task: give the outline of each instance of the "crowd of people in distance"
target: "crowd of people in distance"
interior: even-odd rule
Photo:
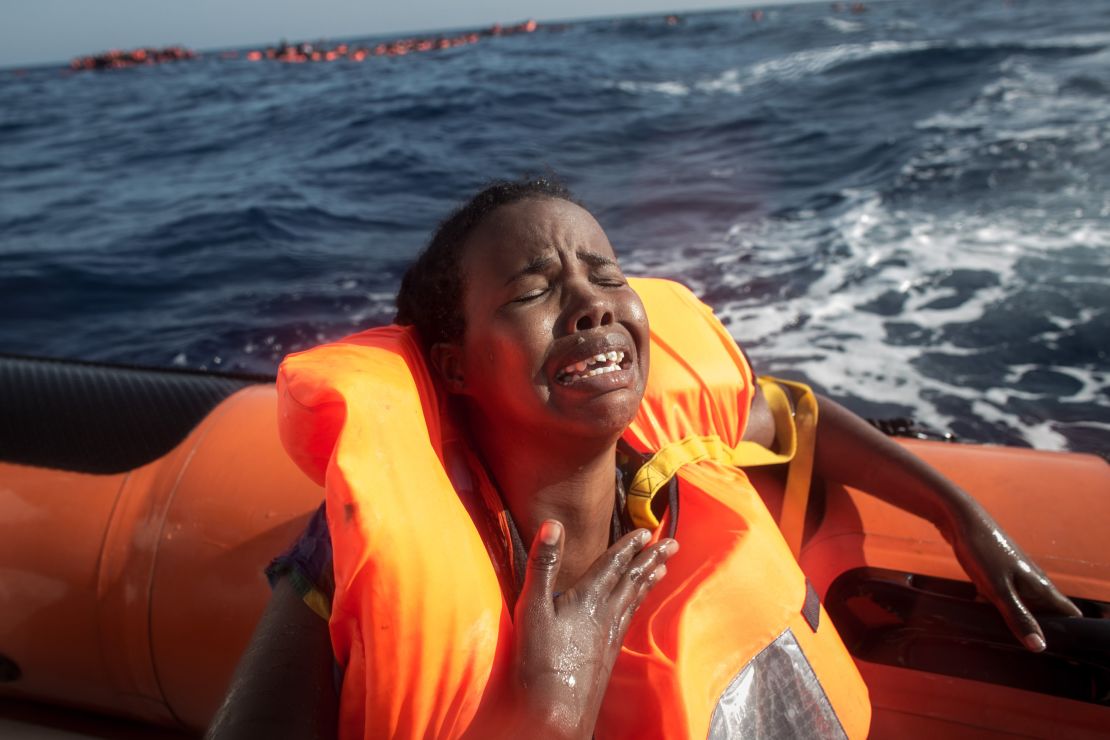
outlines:
[[[287,63],[330,62],[345,59],[360,62],[372,56],[401,56],[413,53],[446,49],[478,42],[482,37],[501,36],[535,32],[539,26],[535,20],[529,20],[512,26],[495,25],[485,31],[464,33],[455,36],[417,37],[379,43],[374,46],[352,46],[344,42],[328,48],[305,42],[290,45],[283,41],[276,47],[249,51],[245,57],[250,61],[272,60]]]
[[[194,59],[197,55],[194,51],[180,46],[171,46],[162,48],[147,47],[130,50],[119,50],[115,49],[96,55],[90,55],[74,58],[70,63],[70,67],[73,71],[115,69],[145,65],[150,65]]]
[[[329,62],[347,59],[360,62],[371,56],[401,56],[411,53],[451,48],[477,42],[479,38],[479,33],[470,33],[450,38],[442,37],[434,39],[412,38],[380,43],[373,47],[357,46],[341,43],[329,48],[308,42],[289,44],[283,42],[276,46],[260,50],[249,51],[245,57],[250,61],[271,60],[288,63]]]
[[[372,56],[402,56],[412,53],[446,49],[475,43],[484,37],[495,37],[535,32],[540,26],[534,19],[507,26],[497,24],[482,31],[473,31],[452,36],[416,37],[383,42],[370,46],[356,46],[346,43],[329,46],[308,42],[290,44],[283,41],[276,46],[249,51],[244,55],[248,61],[271,60],[288,63],[329,62],[347,59],[360,62]],[[69,68],[74,71],[115,69],[199,58],[194,51],[178,46],[160,48],[140,48],[128,51],[114,49],[100,54],[77,57],[71,61]],[[222,59],[236,59],[240,53],[226,50],[218,55]],[[557,30],[563,26],[552,26],[550,30]]]
[[[245,57],[248,61],[257,62],[269,60],[287,63],[332,62],[346,59],[360,63],[370,57],[396,57],[413,53],[447,49],[475,43],[484,38],[536,32],[540,26],[532,19],[517,24],[505,26],[496,24],[482,31],[472,31],[451,36],[415,37],[380,42],[373,46],[339,43],[331,46],[309,42],[288,43],[282,40],[278,45],[246,52]],[[200,55],[179,45],[161,48],[146,47],[128,51],[112,50],[99,54],[74,58],[68,67],[73,71],[87,71],[124,68],[195,59]],[[835,2],[830,6],[835,13],[849,10],[854,13],[865,12],[866,6],[861,2],[849,3]],[[664,17],[665,24],[675,27],[684,21],[681,16],[671,14]],[[219,54],[220,59],[235,59],[241,54],[235,51],[226,51]],[[764,19],[763,10],[752,10],[751,17],[756,23]],[[544,25],[545,30],[552,31],[562,30],[566,25]]]

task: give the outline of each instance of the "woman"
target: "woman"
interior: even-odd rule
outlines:
[[[281,579],[214,726],[212,737],[335,736],[337,716],[343,716],[343,735],[370,733],[375,711],[390,711],[389,732],[590,737],[595,733],[619,734],[655,708],[630,701],[639,680],[652,687],[672,680],[659,665],[670,664],[675,686],[659,690],[675,703],[646,726],[672,721],[668,713],[698,715],[673,725],[670,731],[730,736],[730,728],[752,728],[688,687],[702,678],[683,668],[677,653],[647,654],[641,645],[677,629],[662,617],[678,596],[696,602],[725,591],[686,588],[708,568],[722,570],[745,561],[725,554],[717,564],[712,516],[704,516],[697,541],[687,540],[683,554],[673,536],[681,499],[697,509],[701,500],[696,476],[672,491],[662,532],[635,527],[624,514],[622,474],[613,475],[621,436],[638,428],[652,345],[644,306],[621,272],[602,227],[562,187],[543,180],[493,184],[443,223],[425,252],[406,275],[398,297],[398,323],[414,326],[433,389],[416,411],[431,419],[439,412],[428,397],[446,393],[441,454],[452,483],[481,533],[511,616],[484,632],[473,651],[492,645],[476,677],[433,684],[461,692],[445,710],[413,710],[435,700],[417,691],[435,677],[392,678],[394,664],[380,660],[398,645],[402,661],[414,651],[436,652],[434,630],[424,626],[408,634],[391,611],[388,639],[370,628],[395,576],[362,551],[377,546],[378,558],[390,560],[392,552],[364,522],[380,507],[392,512],[397,494],[348,498],[351,475],[335,462],[328,468],[329,523],[317,520],[293,559],[293,579]],[[1033,651],[1044,649],[1043,634],[1025,605],[1076,616],[1078,611],[966,493],[829,399],[820,399],[814,470],[820,477],[870,491],[937,524],[980,591],[997,605],[1011,629]],[[790,733],[859,734],[836,713],[860,698],[818,695]],[[740,402],[736,413],[743,439],[771,447],[779,424],[757,385]],[[317,586],[327,580],[330,536],[336,540],[335,572],[338,585],[329,639],[323,623],[300,599],[293,582],[306,578]],[[747,611],[757,612],[763,597],[725,598],[711,610],[742,623]],[[332,646],[344,673],[339,710],[332,682]],[[781,553],[752,564],[762,572],[785,566]],[[844,671],[842,656],[817,660],[816,670]],[[500,535],[495,524],[481,529],[489,510],[503,509]],[[774,732],[778,719],[795,713],[777,710],[758,722]],[[398,577],[402,600],[422,595]],[[439,592],[455,585],[428,586],[428,598],[437,609]],[[681,584],[667,581],[668,566],[681,567]],[[446,671],[453,670],[452,643],[443,648]],[[437,553],[444,570],[461,553]],[[621,646],[635,623],[635,646]],[[815,635],[829,628],[807,617]],[[795,626],[799,641],[818,640]],[[526,570],[522,543],[531,543]],[[690,644],[686,635],[675,637],[675,646]],[[458,478],[481,479],[472,489]],[[430,567],[421,572],[434,579],[439,569]],[[419,559],[428,547],[404,555]],[[507,562],[521,570],[505,576]]]

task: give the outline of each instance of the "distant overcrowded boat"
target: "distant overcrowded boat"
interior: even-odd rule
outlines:
[[[71,61],[70,68],[76,71],[111,69],[159,64],[193,59],[197,56],[194,51],[180,46],[170,46],[161,48],[145,47],[127,51],[114,49],[100,54],[77,57]]]
[[[244,56],[251,62],[270,60],[288,63],[329,62],[347,59],[360,62],[372,56],[400,56],[412,53],[446,49],[478,42],[482,38],[535,32],[540,26],[534,19],[509,26],[496,24],[482,31],[473,31],[451,36],[416,37],[380,42],[373,46],[355,45],[340,43],[330,47],[310,42],[287,43],[283,40],[276,46],[248,51]],[[115,69],[194,59],[199,56],[196,52],[179,46],[172,46],[159,49],[148,47],[126,51],[112,50],[99,54],[73,58],[69,69],[77,71]],[[237,58],[238,52],[222,52],[219,58]]]

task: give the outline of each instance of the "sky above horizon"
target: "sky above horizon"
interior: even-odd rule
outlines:
[[[440,0],[411,0],[406,3],[390,4],[351,0],[319,0],[311,4],[290,0],[191,0],[184,2],[150,0],[6,0],[0,34],[0,67],[27,66],[68,62],[71,58],[116,49],[179,44],[197,50],[272,44],[280,39],[297,40],[352,37],[485,26],[497,22],[508,24],[532,18],[540,21],[675,12],[781,4],[783,0],[592,0],[474,0],[468,3],[451,3]]]

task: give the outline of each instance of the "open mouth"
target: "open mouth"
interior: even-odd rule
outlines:
[[[632,360],[625,361],[625,351],[611,351],[594,355],[567,366],[558,371],[555,378],[557,382],[567,385],[571,385],[593,377],[619,371],[628,367]]]

